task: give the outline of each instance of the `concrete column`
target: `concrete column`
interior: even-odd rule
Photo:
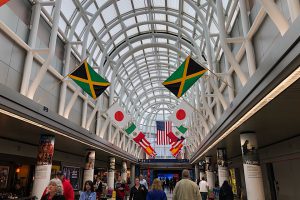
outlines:
[[[86,155],[85,164],[85,168],[83,178],[83,184],[82,184],[84,188],[84,183],[88,180],[89,180],[93,181],[94,171],[95,154],[95,150],[89,150],[91,149],[87,150]]]
[[[240,136],[241,147],[242,151],[243,163],[245,179],[247,194],[247,198],[250,199],[260,200],[264,200],[265,198],[263,183],[261,168],[258,155],[258,146],[256,137],[255,133],[241,133]]]
[[[207,156],[206,158],[205,156],[206,170],[205,168],[206,172],[207,182],[209,186],[209,189],[212,190],[215,184],[215,176],[213,171],[212,158],[211,156]]]
[[[126,161],[122,161],[122,166],[121,173],[122,181],[128,182],[127,181],[127,162]]]
[[[197,164],[195,164],[195,177],[196,181],[199,180],[199,174],[200,176],[199,171],[199,165]]]
[[[229,178],[229,174],[227,164],[227,158],[226,149],[222,148],[218,148],[217,151],[217,158],[218,170],[219,186],[221,187],[224,181],[227,180],[228,182]]]
[[[115,167],[115,157],[110,157],[109,160],[109,164],[108,179],[108,189],[114,189],[114,183]]]
[[[54,150],[55,137],[53,135],[41,134],[40,139],[40,144],[38,149],[37,162],[35,170],[34,181],[33,185],[32,196],[36,196],[38,200],[42,198],[41,197],[46,187],[48,186],[50,178],[51,173],[52,161]]]
[[[134,184],[135,176],[135,164],[131,164],[130,171],[131,169],[130,174],[130,178],[131,186],[135,185]]]

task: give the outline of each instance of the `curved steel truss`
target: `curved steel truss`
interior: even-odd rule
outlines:
[[[43,59],[31,51],[27,54],[22,84],[21,93],[33,99],[37,88],[48,70],[60,79],[71,71],[70,64],[70,58],[73,54],[79,61],[87,57],[94,69],[107,78],[112,84],[108,92],[110,105],[117,100],[135,120],[141,130],[147,133],[154,133],[155,120],[162,119],[167,119],[172,110],[181,100],[176,98],[160,84],[181,64],[188,54],[211,70],[187,92],[183,99],[190,102],[197,110],[189,120],[190,131],[186,145],[188,152],[193,153],[200,143],[230,104],[238,92],[234,85],[240,85],[244,86],[256,70],[255,55],[251,40],[266,16],[270,17],[282,35],[289,29],[289,22],[273,1],[260,0],[260,9],[250,25],[248,13],[250,8],[247,0],[140,0],[113,0],[109,1],[95,0],[44,1],[34,0],[32,27],[29,38],[28,48],[34,48],[40,14],[46,19],[52,27],[47,59]],[[88,130],[94,118],[106,117],[103,107],[103,96],[95,102],[87,96],[81,94],[79,88],[64,79],[61,89],[59,109],[58,114],[68,117],[77,98],[84,98],[82,120],[82,126]],[[130,141],[121,129],[112,130],[111,124],[108,119],[102,124],[97,120],[96,134],[103,138],[108,133],[107,139],[130,152],[134,152],[134,146],[126,146]],[[49,64],[54,55],[56,41],[58,34],[66,44],[64,61],[65,67],[63,73],[58,72]],[[42,66],[33,82],[29,82],[33,57],[41,61]],[[241,18],[242,30],[239,36],[231,37],[230,33],[237,18]],[[247,70],[242,70],[240,63],[245,54],[247,61]],[[290,14],[293,20],[300,14],[298,9],[290,9]],[[299,7],[299,1],[289,1],[289,8]],[[232,50],[230,44],[240,44],[240,48],[235,54]],[[66,88],[73,90],[73,95],[70,99],[66,99]],[[93,112],[87,116],[87,105],[93,106]],[[220,64],[221,57],[225,56],[225,64],[221,69]],[[139,156],[140,150],[135,150],[135,155]],[[234,84],[233,76],[237,83]]]

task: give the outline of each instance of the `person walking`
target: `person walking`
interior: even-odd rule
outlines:
[[[94,189],[96,193],[98,199],[100,199],[100,197],[103,191],[101,178],[102,177],[98,176],[97,175],[96,180],[94,184]]]
[[[173,179],[170,179],[169,184],[169,190],[172,195],[174,188],[174,186],[175,184]]]
[[[222,185],[220,189],[219,196],[219,200],[233,200],[234,198],[233,191],[232,193],[232,188],[229,184],[227,180],[225,180]]]
[[[163,190],[162,188],[162,184],[158,178],[156,178],[156,180],[155,178],[151,187],[151,191],[147,193],[147,195],[146,200],[167,200],[167,198],[166,194]]]
[[[65,198],[63,194],[63,186],[61,180],[57,178],[53,178],[55,179],[51,179],[48,186],[47,191],[42,197],[41,200],[65,200]]]
[[[129,200],[146,200],[147,193],[148,191],[144,185],[140,184],[140,181],[138,177],[136,178],[135,179],[135,185],[131,188],[130,193],[130,195]]]
[[[182,180],[180,180],[176,185],[173,194],[173,200],[199,200],[200,198],[200,193],[197,184],[190,180],[190,175],[189,170],[185,169],[184,169],[182,173]]]
[[[74,200],[74,191],[72,185],[71,185],[69,180],[66,179],[62,171],[58,171],[56,174],[56,178],[59,178],[61,180],[63,187],[64,195],[66,200]]]
[[[124,200],[125,196],[125,184],[126,183],[122,182],[122,178],[123,177],[119,176],[117,181],[115,185],[116,195],[116,200]]]
[[[95,191],[94,190],[93,182],[91,180],[87,180],[84,185],[84,192],[82,192],[81,191],[79,200],[96,200],[96,196],[97,196]]]
[[[148,191],[148,184],[146,180],[144,179],[143,175],[140,175],[140,184],[144,185]]]
[[[208,184],[203,176],[202,179],[199,184],[200,191],[202,199],[203,200],[207,200],[208,192],[209,189]]]

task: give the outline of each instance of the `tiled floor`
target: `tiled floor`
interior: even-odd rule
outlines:
[[[167,196],[167,198],[168,200],[172,200],[172,194],[168,191],[170,190],[166,189],[164,190]]]

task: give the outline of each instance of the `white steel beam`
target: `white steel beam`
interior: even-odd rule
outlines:
[[[260,1],[262,6],[266,11],[278,29],[282,36],[283,36],[288,29],[289,28],[289,24],[287,20],[277,6],[273,0],[258,0]]]

